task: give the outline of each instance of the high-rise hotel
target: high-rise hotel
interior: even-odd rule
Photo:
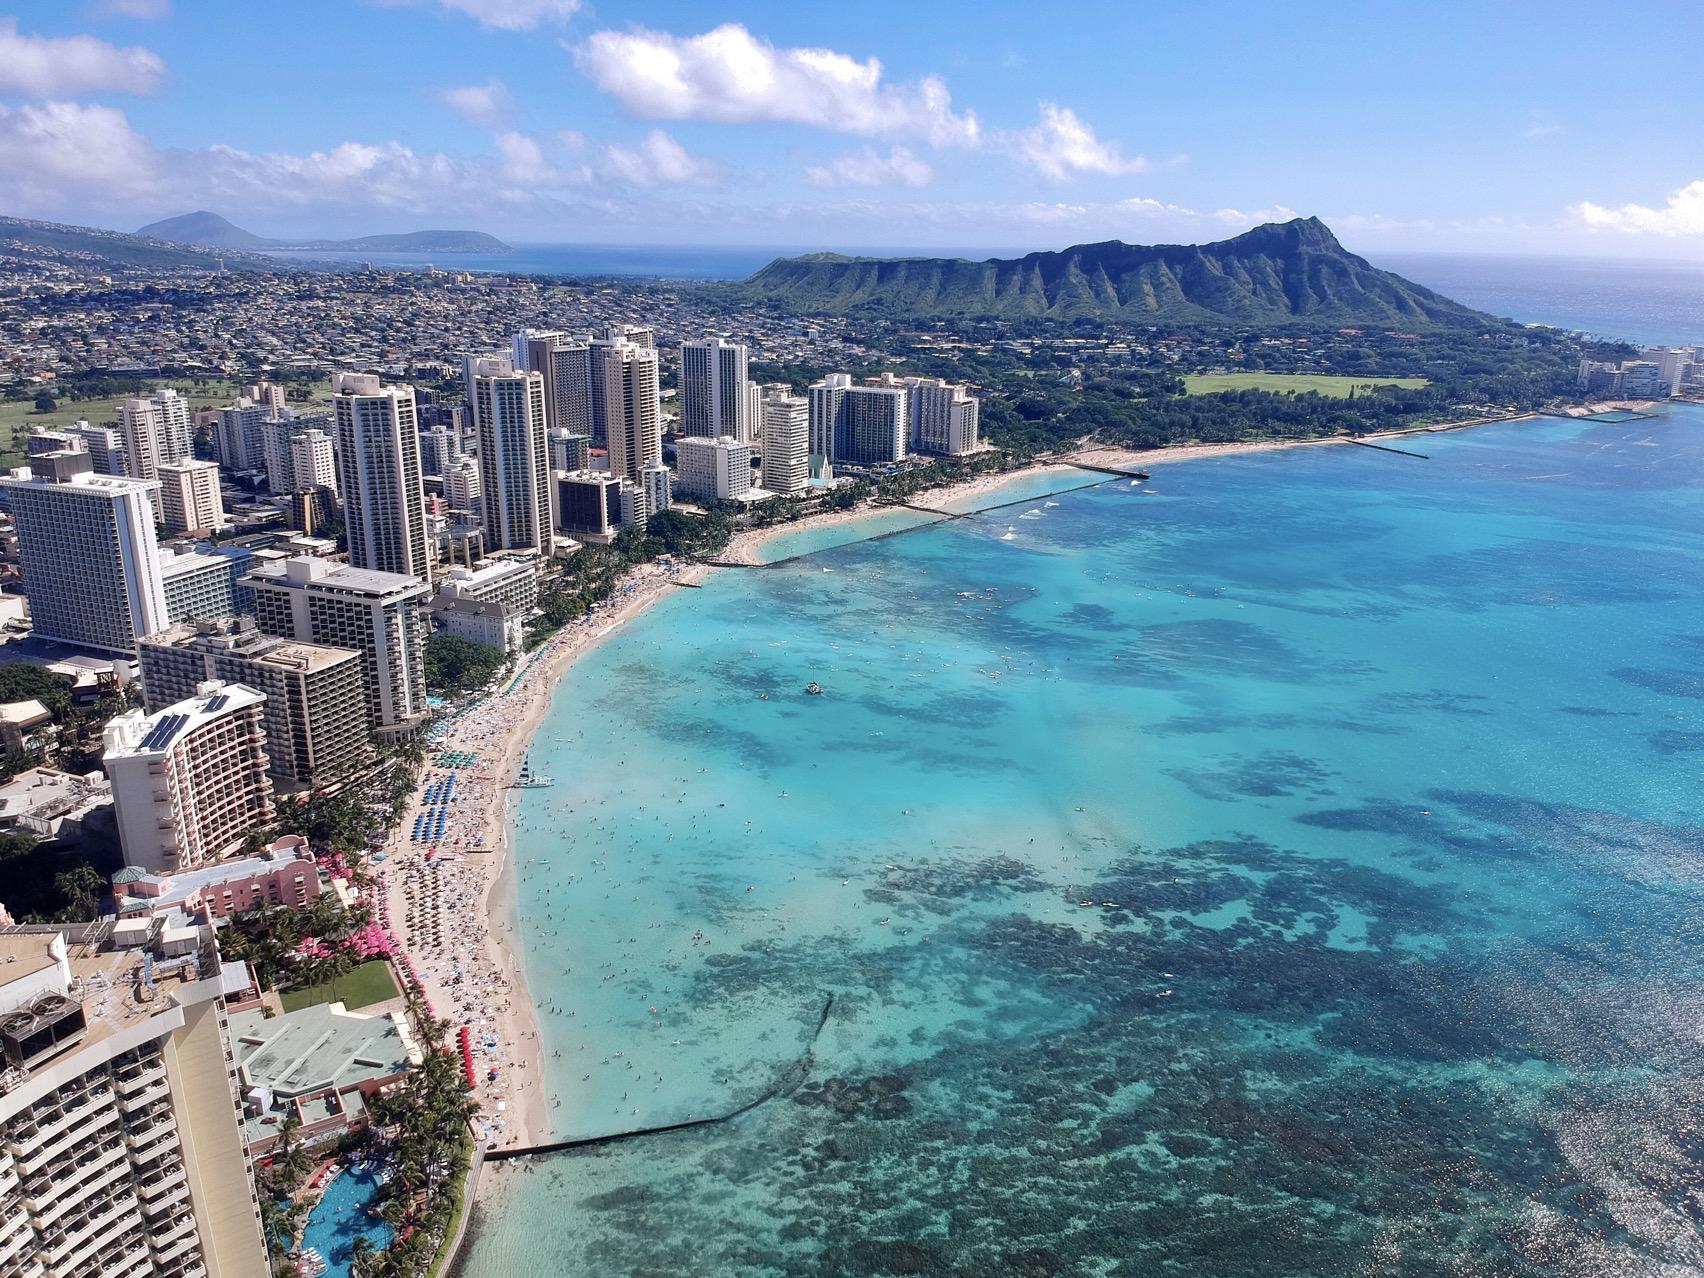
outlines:
[[[478,445],[480,505],[487,552],[522,550],[548,555],[553,545],[554,511],[546,421],[545,381],[539,372],[513,372],[506,356],[499,360],[475,359],[469,361],[469,396],[473,409]]]
[[[681,432],[685,437],[716,439],[727,435],[742,443],[751,443],[760,424],[756,419],[758,391],[748,376],[749,348],[713,338],[698,342],[682,343],[680,361]]]
[[[428,580],[431,574],[433,541],[428,534],[414,392],[410,386],[382,386],[377,375],[344,373],[333,376],[337,437],[338,490],[344,509],[349,561],[352,566]]]
[[[157,481],[95,474],[87,451],[63,451],[31,456],[28,473],[0,480],[12,510],[19,544],[24,587],[30,602],[35,633],[41,637],[115,653],[133,653],[139,638],[169,625],[167,602],[155,532]]]
[[[141,921],[0,929],[0,1273],[10,1278],[265,1278],[270,1272],[237,1101],[237,1084],[220,996],[242,980],[219,963],[211,927],[174,927]]]
[[[662,433],[658,357],[655,349],[625,342],[613,345],[603,352],[603,405],[606,418],[609,470],[612,475],[639,483],[643,469],[662,461]]]

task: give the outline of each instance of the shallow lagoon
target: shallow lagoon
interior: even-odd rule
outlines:
[[[1657,422],[1518,424],[1424,439],[1427,462],[1345,446],[1168,465],[1142,487],[1118,482],[758,570],[726,571],[661,603],[573,670],[531,755],[558,785],[520,796],[520,914],[562,1136],[594,1134],[731,1110],[781,1081],[792,1089],[731,1123],[501,1170],[503,1210],[481,1213],[463,1272],[799,1274],[1668,1275],[1704,1264],[1692,1194],[1700,1180],[1699,781],[1704,769],[1704,412],[1681,409]],[[807,1067],[801,1062],[828,994],[835,1002]]]

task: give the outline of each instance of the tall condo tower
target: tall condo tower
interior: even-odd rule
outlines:
[[[680,383],[682,433],[687,437],[712,438],[730,436],[742,442],[751,442],[758,424],[752,419],[753,395],[748,375],[749,352],[746,346],[711,338],[701,342],[684,343],[681,348]]]
[[[25,589],[36,635],[109,652],[134,653],[138,639],[170,624],[155,528],[155,502],[159,481],[95,474],[87,452],[58,452],[31,457],[29,478],[1,479],[15,522]]]
[[[644,468],[662,460],[659,370],[656,349],[624,343],[607,348],[603,358],[603,397],[607,419],[609,467],[611,475],[638,483]]]
[[[177,462],[192,457],[192,434],[188,402],[173,389],[163,388],[150,398],[127,398],[120,407],[119,426],[124,452],[126,473],[133,478],[155,479],[159,464]]]
[[[337,374],[333,379],[337,434],[338,489],[344,506],[350,565],[429,580],[432,566],[413,389],[407,386],[381,386],[378,376],[367,374]]]
[[[545,380],[539,372],[474,373],[471,396],[478,440],[481,512],[487,551],[528,550],[547,555],[551,550],[554,521],[546,422]]]

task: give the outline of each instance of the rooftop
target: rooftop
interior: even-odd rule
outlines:
[[[226,684],[210,681],[202,685],[197,695],[153,714],[134,710],[110,719],[105,731],[105,759],[166,753],[180,737],[219,719],[263,703],[265,695],[242,684]]]
[[[114,887],[135,883],[162,888],[158,895],[139,894],[132,897],[130,903],[119,902],[122,909],[146,907],[150,912],[158,913],[185,900],[194,892],[226,883],[257,877],[304,859],[297,848],[287,848],[251,857],[236,858],[169,875],[152,873],[129,866],[113,876]]]
[[[410,1064],[403,1038],[391,1015],[370,1015],[347,1012],[340,1003],[318,1004],[267,1018],[258,1009],[231,1015],[231,1035],[244,1090],[264,1088],[286,1099],[328,1088],[342,1089],[403,1072]]]
[[[257,566],[243,582],[250,585],[304,589],[309,587],[350,592],[376,597],[404,596],[411,593],[424,593],[428,588],[425,582],[412,576],[353,567],[330,562],[322,558],[300,556],[283,561]]]

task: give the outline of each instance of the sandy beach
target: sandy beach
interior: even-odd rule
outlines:
[[[402,966],[416,979],[429,1010],[452,1025],[446,1047],[457,1050],[460,1031],[467,1028],[478,1078],[476,1136],[488,1147],[531,1144],[548,1137],[551,1130],[535,1013],[516,946],[513,841],[508,792],[555,690],[571,664],[613,630],[682,584],[699,581],[704,568],[648,565],[630,572],[616,597],[551,638],[501,690],[454,716],[438,741],[423,776],[423,787],[456,775],[443,834],[431,842],[412,840],[415,818],[424,809],[418,793],[389,841],[379,871],[390,927],[405,951]],[[442,762],[447,753],[458,764],[453,768]]]

